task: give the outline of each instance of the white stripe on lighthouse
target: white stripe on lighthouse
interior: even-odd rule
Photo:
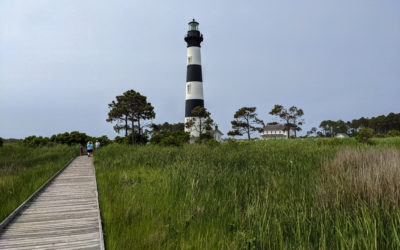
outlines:
[[[191,99],[204,99],[203,96],[203,83],[201,82],[193,81],[191,82],[187,82],[186,85],[186,100]]]
[[[187,65],[192,64],[196,64],[201,65],[201,58],[200,47],[192,46],[187,48]]]

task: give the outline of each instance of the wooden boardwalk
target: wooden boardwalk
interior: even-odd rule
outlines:
[[[103,239],[97,193],[97,188],[95,174],[92,159],[86,156],[77,157],[58,177],[56,177],[50,184],[37,198],[30,202],[28,207],[13,221],[6,228],[0,236],[0,249],[104,249]]]

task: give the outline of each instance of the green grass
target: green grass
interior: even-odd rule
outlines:
[[[53,147],[40,147],[36,148],[28,147],[17,144],[4,144],[0,149],[0,222],[4,219],[53,175],[67,163],[71,159],[77,155],[77,150],[71,147],[58,145]]]
[[[348,200],[346,195],[338,196],[338,201],[327,207],[318,195],[321,187],[321,167],[336,157],[337,153],[346,148],[353,148],[359,150],[394,148],[400,149],[400,138],[375,139],[373,145],[359,145],[352,139],[321,139],[260,141],[247,143],[228,143],[215,146],[187,145],[182,148],[148,146],[140,147],[112,145],[103,148],[95,153],[95,164],[106,244],[109,249],[318,249],[369,249],[377,247],[383,249],[400,248],[400,210],[384,202],[373,205],[363,202],[363,198]]]

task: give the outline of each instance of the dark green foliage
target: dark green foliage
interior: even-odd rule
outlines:
[[[100,142],[100,144],[102,147],[105,146],[109,145],[112,141],[105,135],[103,135],[103,136],[95,138],[94,138],[93,142],[97,141],[96,140]]]
[[[110,110],[108,114],[108,118],[105,120],[108,122],[112,122],[110,123],[116,122],[116,123],[113,128],[119,134],[121,130],[125,131],[125,138],[128,134],[128,131],[132,129],[129,125],[129,113],[128,106],[125,100],[127,98],[123,95],[120,96],[116,96],[116,101],[113,100],[108,106]]]
[[[370,138],[374,137],[373,136],[373,129],[369,128],[363,128],[357,133],[356,138],[356,139],[358,142],[365,143],[371,143]]]
[[[208,144],[210,140],[214,140],[213,136],[208,132],[204,132],[206,133],[201,134],[199,138],[196,139],[195,143],[202,144]]]
[[[135,132],[134,137],[134,143],[132,141],[132,134],[129,134],[129,135],[125,137],[121,137],[119,136],[115,137],[114,141],[119,144],[140,144],[143,145],[147,143],[148,141],[148,139],[146,135],[144,134],[139,134]]]
[[[53,135],[49,138],[50,137],[34,136],[29,136],[23,139],[22,142],[24,145],[35,146],[49,146],[57,144],[61,144],[72,145],[80,144],[85,145],[89,141],[95,142],[98,139],[102,146],[106,146],[111,142],[108,137],[104,135],[98,138],[89,136],[82,132],[74,131],[70,133],[67,132],[63,133],[56,134],[58,135]]]
[[[165,129],[164,129],[153,135],[149,142],[152,144],[158,144],[164,146],[181,146],[189,141],[189,133],[187,133],[182,130],[172,130],[172,131]]]
[[[128,137],[124,137],[116,136],[114,139],[115,142],[119,144],[129,144],[129,139]]]
[[[341,133],[348,134],[349,132],[349,125],[348,121],[347,123],[341,120],[335,121],[330,120],[326,120],[321,122],[319,127],[321,128],[322,132],[324,137],[334,137],[336,134]]]
[[[125,137],[127,136],[129,129],[130,129],[132,138],[131,139],[131,144],[139,143],[143,143],[142,129],[145,125],[140,122],[150,119],[155,118],[155,114],[154,109],[150,102],[147,102],[147,97],[140,94],[140,93],[133,90],[128,90],[121,95],[116,97],[116,101],[112,101],[112,103],[108,105],[110,109],[108,115],[107,122],[116,122],[114,129],[118,134],[122,128],[125,132]],[[137,132],[140,140],[136,141],[134,136]],[[128,122],[130,123],[130,127],[129,126]]]
[[[85,134],[77,131],[74,131],[70,133],[66,132],[61,134],[62,133],[55,135],[51,136],[50,139],[53,142],[57,143],[70,145],[77,144],[83,144],[83,145],[88,141],[93,139]]]
[[[171,124],[167,122],[166,122],[162,124],[153,124],[151,125],[152,133],[155,134],[161,131],[161,130],[176,131],[184,131],[184,123],[179,123]]]
[[[386,136],[389,137],[396,137],[400,136],[400,131],[395,130],[392,130],[388,131],[388,132]]]
[[[260,132],[262,131],[263,121],[257,118],[257,114],[255,113],[256,109],[256,107],[243,107],[241,108],[235,112],[234,117],[235,120],[231,121],[232,127],[233,130],[228,132],[229,137],[230,136],[241,136],[246,133],[248,140],[252,139],[250,137],[253,132]]]
[[[391,130],[400,131],[400,113],[397,114],[393,113],[389,113],[387,116],[383,115],[375,117],[370,118],[366,118],[362,117],[354,120],[345,122],[341,120],[335,121],[329,120],[325,120],[320,123],[321,132],[318,132],[320,136],[328,137],[332,137],[339,133],[345,133],[351,136],[355,136],[358,130],[365,127],[372,128],[374,133],[377,137],[381,137],[385,134]]]
[[[46,137],[38,136],[40,137],[34,136],[29,136],[23,139],[22,143],[29,146],[43,146],[47,145],[54,144],[51,140],[50,138]]]
[[[148,141],[148,137],[146,135],[137,133],[135,132],[133,137],[132,134],[129,134],[128,137],[129,138],[128,141],[129,144],[139,144],[143,145],[147,143]]]
[[[3,140],[0,136],[0,147],[3,146]]]

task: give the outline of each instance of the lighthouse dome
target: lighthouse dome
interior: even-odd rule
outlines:
[[[199,23],[193,19],[192,21],[188,23],[189,27],[189,29],[185,38],[184,39],[187,43],[187,47],[195,46],[196,47],[200,47],[200,44],[203,40],[203,36],[198,29]]]

